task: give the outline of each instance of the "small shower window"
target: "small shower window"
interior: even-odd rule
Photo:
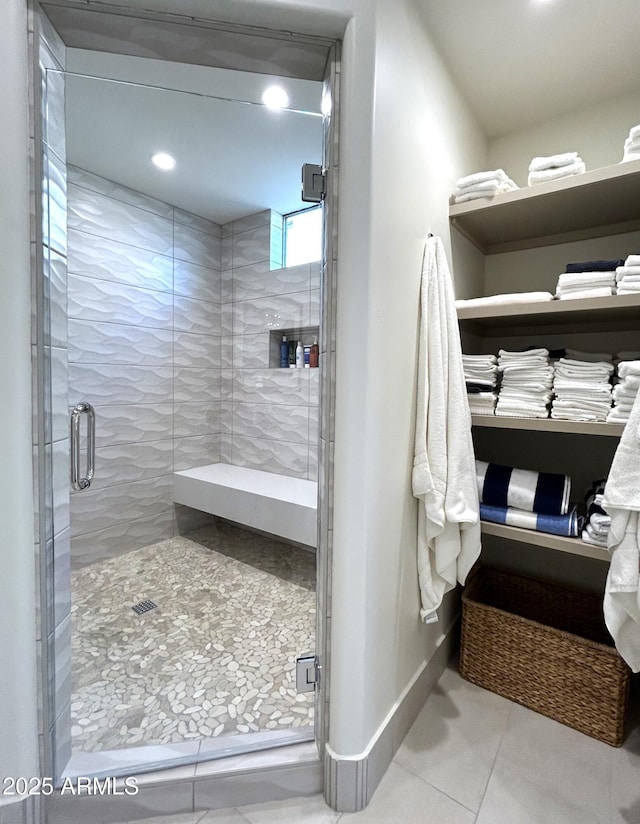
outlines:
[[[322,207],[320,205],[284,215],[283,225],[284,243],[284,267],[289,267],[320,260],[322,256]]]

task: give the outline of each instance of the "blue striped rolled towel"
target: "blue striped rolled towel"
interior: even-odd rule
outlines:
[[[476,460],[476,467],[479,499],[483,504],[499,507],[513,507],[517,509],[554,515],[565,515],[569,510],[571,479],[565,475],[512,468],[492,463]]]
[[[481,520],[518,527],[526,529],[568,537],[576,537],[580,534],[582,518],[578,516],[575,508],[566,514],[560,515],[553,515],[528,511],[510,507],[504,507],[492,506],[480,503],[480,516]]]

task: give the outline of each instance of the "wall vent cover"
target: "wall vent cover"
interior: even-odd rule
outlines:
[[[142,601],[131,607],[131,608],[138,616],[157,607],[157,605],[151,600],[147,599]]]

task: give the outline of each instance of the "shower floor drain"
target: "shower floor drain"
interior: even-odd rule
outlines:
[[[158,607],[152,600],[147,599],[142,601],[135,605],[131,607],[134,612],[139,615]]]

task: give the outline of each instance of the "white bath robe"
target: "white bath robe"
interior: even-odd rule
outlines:
[[[412,478],[413,495],[420,500],[418,526],[418,571],[422,605],[421,618],[427,623],[438,621],[437,611],[445,594],[456,586],[456,582],[463,583],[481,548],[479,506],[471,425],[462,360],[460,337],[451,278],[442,242],[439,238],[432,237],[426,240],[422,272],[420,333],[418,364],[418,391],[414,458]]]
[[[605,589],[604,604],[605,621],[618,650],[634,672],[640,672],[640,393],[638,393],[620,442],[615,454],[605,488],[603,506],[612,519],[608,539],[608,548],[611,558]]]

